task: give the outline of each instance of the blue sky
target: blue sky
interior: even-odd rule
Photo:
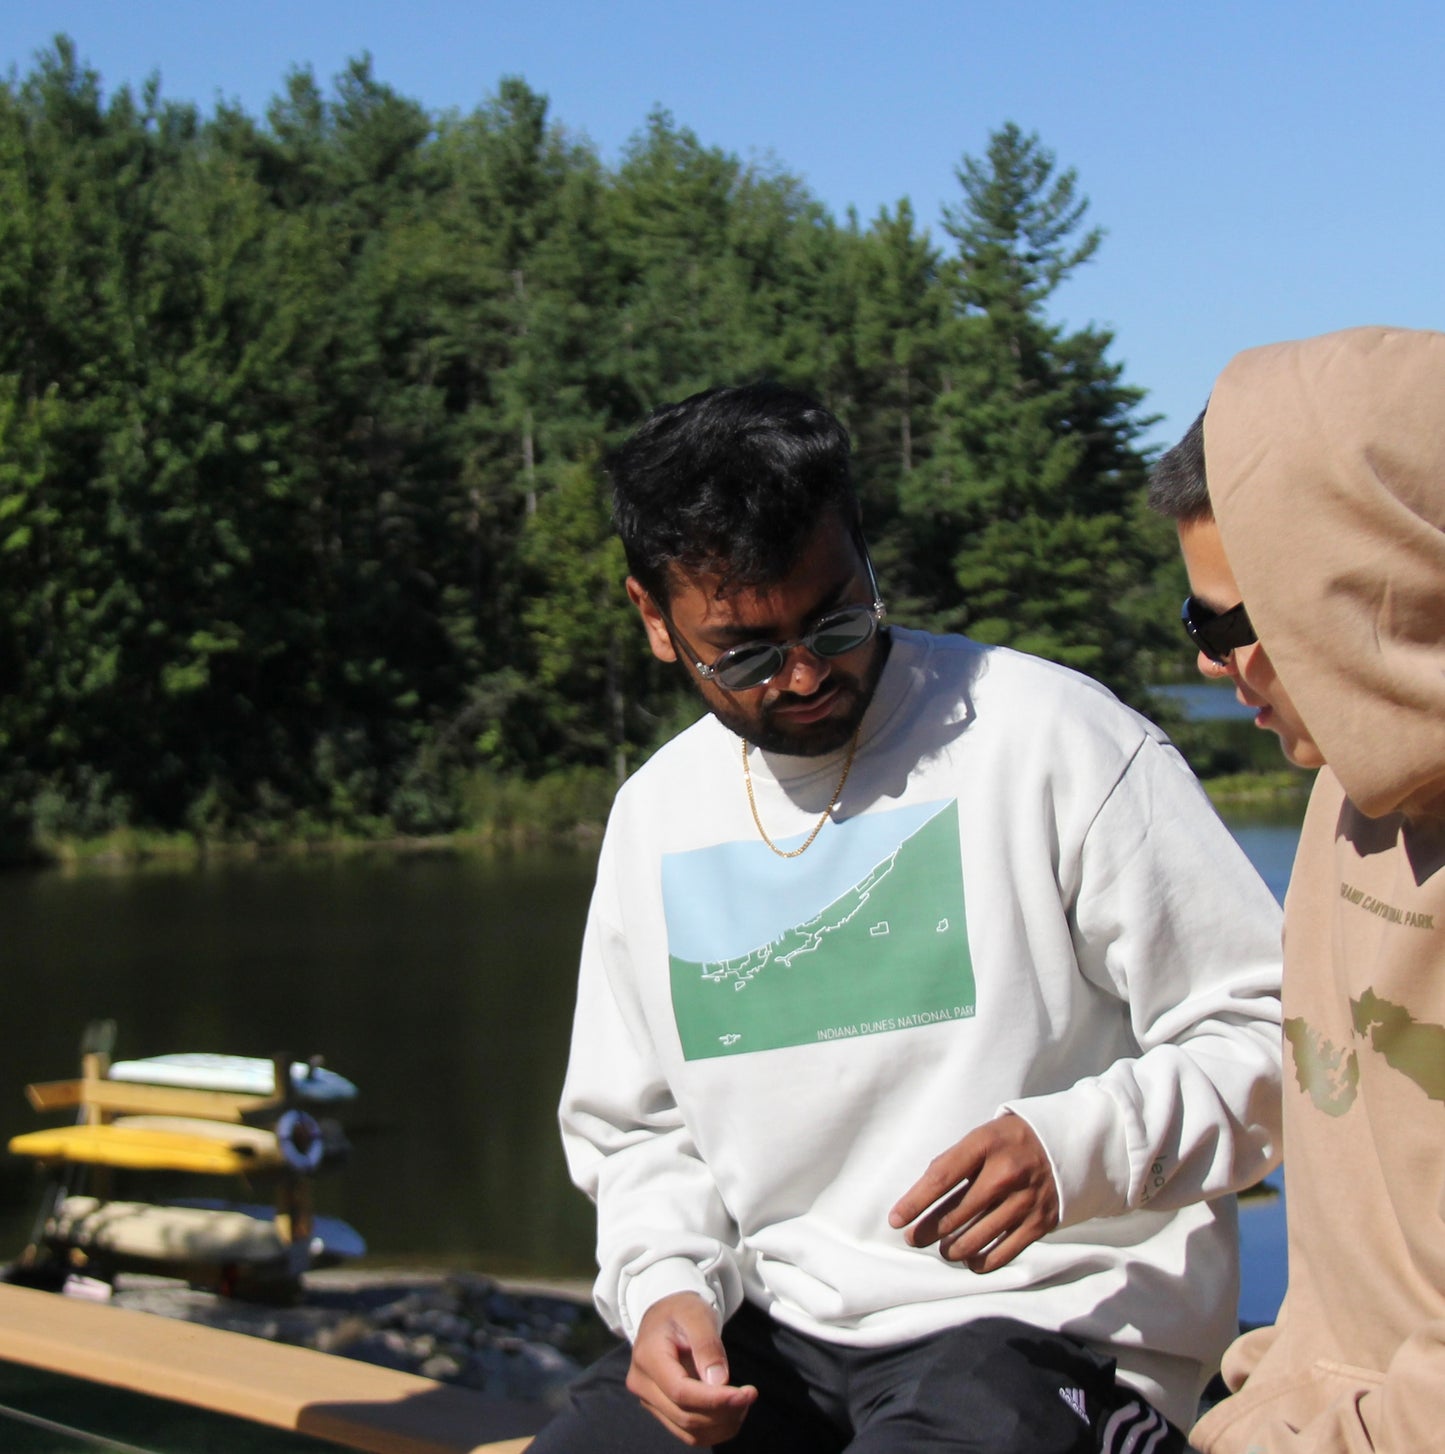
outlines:
[[[432,110],[471,109],[513,73],[550,97],[554,120],[591,139],[609,163],[658,104],[709,144],[795,172],[838,217],[854,205],[865,221],[906,195],[937,238],[940,209],[958,198],[954,169],[963,153],[982,154],[991,131],[1009,120],[1038,133],[1062,165],[1073,166],[1107,237],[1098,257],[1056,296],[1055,317],[1112,328],[1128,380],[1151,391],[1147,407],[1165,416],[1150,437],[1169,443],[1201,407],[1213,377],[1237,349],[1364,322],[1445,328],[1444,7],[1424,0],[1211,0],[1210,4],[1001,0],[798,0],[701,5],[682,0],[535,0],[529,4],[461,0],[8,0],[0,8],[0,66],[24,74],[57,30],[70,34],[109,90],[159,71],[164,95],[209,107],[224,98],[259,116],[291,67],[308,64],[325,84],[354,56],[370,51],[378,78]]]

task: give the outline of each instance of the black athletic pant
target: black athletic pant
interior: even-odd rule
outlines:
[[[719,1447],[731,1454],[925,1454],[1187,1454],[1187,1441],[1150,1403],[1114,1379],[1114,1362],[1068,1336],[1034,1329],[1013,1319],[985,1318],[921,1340],[878,1350],[825,1343],[779,1325],[746,1303],[722,1331],[733,1385],[754,1384],[760,1392],[737,1438]],[[531,1445],[528,1454],[676,1454],[685,1446],[662,1426],[625,1387],[631,1349],[622,1346],[607,1355],[570,1385],[567,1404]]]

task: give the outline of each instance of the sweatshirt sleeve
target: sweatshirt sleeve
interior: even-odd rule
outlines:
[[[1145,1207],[1166,1211],[1248,1186],[1280,1162],[1280,916],[1277,904],[1173,748],[1146,736],[1100,808],[1083,839],[1071,919],[1077,959],[1083,976],[1121,1002],[1140,1052],[1062,1091],[1010,1102],[1004,1108],[1029,1120],[1050,1158],[1059,1190],[1062,1226]]]
[[[625,935],[607,922],[600,908],[598,887],[585,933],[570,1062],[559,1110],[563,1142],[573,1180],[598,1205],[598,1275],[594,1291],[597,1307],[613,1331],[632,1339],[648,1306],[673,1293],[693,1291],[714,1306],[721,1324],[743,1301],[735,1253],[737,1232],[659,1068],[640,1005],[632,991]]]

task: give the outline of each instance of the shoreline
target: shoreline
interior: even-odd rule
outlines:
[[[0,872],[124,872],[197,868],[220,864],[315,858],[362,857],[372,855],[496,855],[544,849],[562,852],[594,853],[600,845],[604,823],[588,819],[579,821],[562,831],[529,828],[516,823],[502,823],[425,836],[405,835],[371,838],[343,834],[277,841],[200,839],[191,834],[123,828],[93,839],[61,839],[38,846],[26,854],[0,857]],[[1236,773],[1200,781],[1215,808],[1287,813],[1302,812],[1314,779],[1296,768],[1278,768]]]
[[[191,1286],[183,1280],[153,1274],[119,1273],[107,1302],[117,1306],[349,1358],[463,1387],[492,1397],[555,1407],[568,1382],[615,1341],[591,1306],[590,1283],[574,1278],[513,1278],[435,1268],[341,1267],[306,1272],[295,1300],[276,1304],[229,1298]]]

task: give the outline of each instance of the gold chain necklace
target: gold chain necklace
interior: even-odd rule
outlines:
[[[819,834],[840,798],[852,767],[858,744],[860,728],[853,734],[841,775],[830,801],[817,822],[800,847],[790,851],[781,850],[769,836],[761,820],[755,798],[748,760],[749,744],[745,738],[742,742],[742,767],[749,805],[755,825],[764,842],[773,853],[780,857],[789,859],[798,857],[810,847]]]

